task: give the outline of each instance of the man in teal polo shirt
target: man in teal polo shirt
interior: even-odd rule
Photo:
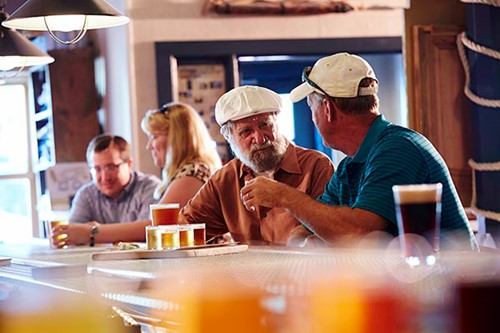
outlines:
[[[443,183],[441,229],[442,244],[450,244],[445,241],[452,238],[456,242],[464,241],[473,249],[477,249],[477,244],[445,162],[429,141],[419,133],[386,121],[378,110],[378,81],[371,66],[360,57],[346,53],[341,53],[319,59],[313,67],[307,67],[303,73],[303,83],[290,92],[292,101],[297,102],[305,98],[312,112],[312,118],[326,145],[348,155],[342,161],[320,197],[315,199],[307,196],[286,185],[261,177],[253,179],[241,191],[242,200],[249,209],[253,206],[283,207],[297,217],[310,232],[292,235],[291,244],[305,244],[308,239],[319,239],[325,242],[334,242],[339,236],[362,235],[375,231],[384,231],[397,236],[397,225],[392,185],[405,184]]]

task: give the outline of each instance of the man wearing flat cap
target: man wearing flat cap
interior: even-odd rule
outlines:
[[[230,233],[235,241],[248,244],[287,244],[289,239],[303,239],[299,235],[312,235],[302,224],[284,208],[269,208],[257,205],[245,207],[239,191],[249,181],[259,176],[286,184],[309,196],[316,197],[322,193],[327,182],[335,171],[329,158],[324,153],[296,146],[287,140],[278,130],[277,115],[283,107],[279,95],[266,88],[254,86],[242,86],[231,90],[222,96],[216,104],[215,113],[216,120],[221,126],[221,132],[229,143],[236,157],[216,172],[185,207],[180,214],[180,221],[190,223],[206,223],[207,238]]]
[[[392,189],[392,185],[442,183],[441,244],[477,249],[477,244],[444,160],[428,140],[418,132],[387,122],[379,112],[378,81],[371,66],[361,57],[345,53],[340,53],[317,60],[313,67],[305,67],[302,78],[304,82],[289,94],[294,103],[306,98],[312,113],[312,118],[326,145],[348,155],[341,162],[322,195],[316,200],[297,191],[292,187],[260,177],[251,181],[242,190],[242,197],[247,207],[281,208],[295,216],[308,229],[325,242],[332,242],[345,236],[362,236],[374,231],[384,231],[396,236],[398,232]]]

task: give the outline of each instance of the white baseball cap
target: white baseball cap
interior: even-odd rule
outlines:
[[[305,69],[302,78],[304,82],[295,88],[290,93],[290,98],[293,102],[297,102],[303,99],[313,92],[316,92],[323,95],[327,94],[332,97],[338,97],[349,98],[376,94],[378,90],[378,81],[372,68],[365,60],[358,56],[346,53],[340,53],[319,59],[312,68],[308,67]],[[371,78],[377,81],[368,87],[359,88],[359,83],[365,78]]]
[[[215,108],[215,118],[218,124],[222,125],[230,120],[239,120],[254,115],[270,112],[274,112],[279,113],[282,108],[282,102],[280,96],[273,91],[266,88],[255,86],[242,86],[233,89],[221,96],[217,102]]]

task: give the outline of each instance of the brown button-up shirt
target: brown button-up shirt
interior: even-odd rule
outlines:
[[[285,244],[293,228],[300,225],[299,221],[283,208],[275,208],[257,207],[254,212],[247,211],[240,198],[240,190],[248,180],[254,177],[250,169],[235,158],[229,162],[216,172],[183,209],[180,214],[181,221],[189,223],[206,223],[207,238],[229,232],[236,241],[243,243],[260,244],[258,243]],[[333,174],[334,168],[329,158],[319,151],[303,148],[290,143],[280,164],[274,175],[275,180],[293,187],[316,198],[323,192],[325,186]]]

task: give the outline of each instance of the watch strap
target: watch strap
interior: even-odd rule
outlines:
[[[93,225],[90,231],[90,236],[89,245],[90,247],[94,247],[95,243],[95,234],[97,234],[99,230],[98,226],[94,225]]]

